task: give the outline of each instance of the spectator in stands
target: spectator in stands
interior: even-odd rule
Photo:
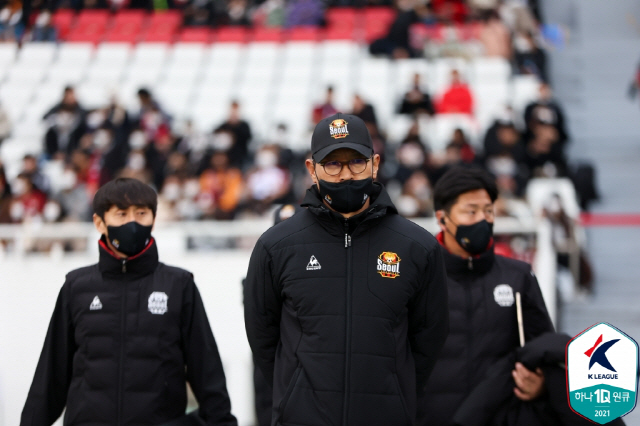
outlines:
[[[552,89],[548,83],[541,83],[539,89],[539,99],[526,106],[524,114],[524,118],[527,130],[526,138],[530,139],[532,135],[534,124],[539,122],[551,124],[556,129],[558,141],[563,147],[568,142],[569,138],[566,128],[563,110],[559,103],[554,99]]]
[[[125,177],[137,179],[147,184],[153,184],[153,174],[147,164],[147,159],[143,150],[132,150],[127,157],[127,164],[121,171],[118,177]]]
[[[421,170],[426,171],[428,156],[428,151],[417,135],[409,136],[401,143],[396,152],[397,169],[393,179],[403,185],[415,171]]]
[[[640,65],[639,65],[631,82],[629,87],[628,94],[630,99],[631,99],[635,98],[640,90]]]
[[[3,165],[0,162],[0,224],[5,223],[11,223],[10,209],[12,198],[11,188],[9,183],[6,178],[6,176]]]
[[[437,102],[437,109],[438,113],[456,113],[473,115],[473,97],[468,85],[461,80],[459,71],[456,69],[451,70],[451,81],[449,86]]]
[[[312,123],[314,126],[321,120],[338,112],[333,103],[335,101],[333,100],[334,90],[332,86],[328,86],[326,90],[324,103],[314,106],[312,113]]]
[[[210,167],[205,170],[200,176],[200,183],[203,202],[204,217],[219,220],[226,220],[233,219],[239,205],[242,200],[245,185],[243,175],[239,169],[230,166],[227,153],[223,152],[214,152],[210,160]]]
[[[12,42],[20,39],[24,30],[24,26],[22,20],[23,7],[22,6],[22,1],[18,0],[7,0],[2,2],[2,7],[0,10],[0,41],[7,41]]]
[[[183,25],[188,26],[207,26],[209,27],[214,25],[216,21],[216,5],[214,1],[210,0],[206,0],[202,1],[189,1],[185,3],[182,9],[183,19]]]
[[[470,164],[474,162],[475,158],[475,152],[473,148],[469,142],[467,137],[461,128],[455,128],[450,143],[450,145],[454,146],[460,150],[461,161],[466,164]]]
[[[115,178],[121,169],[126,165],[127,157],[129,150],[126,139],[123,141],[116,138],[112,129],[106,123],[100,128],[93,133],[93,141],[92,145],[94,157],[99,166],[99,178],[98,187]]]
[[[77,101],[74,88],[70,86],[65,87],[62,100],[47,112],[44,117],[48,124],[49,128],[45,136],[45,152],[49,158],[53,158],[62,154],[69,156],[79,145],[80,140],[85,133],[87,128],[85,119],[87,114]]]
[[[560,140],[560,135],[555,125],[550,121],[546,121],[538,119],[531,120],[531,132],[526,141],[526,152],[525,161],[531,177],[560,177],[567,176],[567,164],[562,144]]]
[[[171,170],[169,166],[169,159],[174,151],[175,143],[174,139],[167,129],[157,134],[155,140],[146,147],[145,154],[146,163],[153,174],[153,185],[157,188],[161,188],[165,177],[168,174],[176,173],[176,170]]]
[[[319,0],[289,0],[285,2],[286,6],[286,21],[285,26],[289,28],[297,26],[316,26],[321,24],[324,19],[324,12],[325,6],[323,1]]]
[[[433,216],[433,207],[431,199],[431,184],[427,175],[423,170],[415,170],[406,181],[402,188],[402,193],[395,204],[400,214],[406,217],[424,217]]]
[[[6,110],[0,102],[0,147],[3,141],[11,135],[12,129],[12,122],[10,117]]]
[[[21,173],[28,175],[31,181],[35,188],[46,194],[50,193],[50,182],[48,177],[40,171],[37,160],[34,155],[28,154],[23,157],[23,164]]]
[[[265,145],[257,151],[255,158],[255,167],[247,174],[247,198],[246,203],[249,210],[262,215],[274,202],[286,202],[285,197],[290,191],[291,184],[289,172],[279,166],[279,147],[271,145]]]
[[[226,25],[247,26],[251,25],[249,5],[247,0],[229,0],[226,4],[226,11],[218,17],[219,24]]]
[[[52,25],[51,18],[51,12],[48,10],[42,10],[38,15],[35,21],[32,32],[32,41],[41,42],[53,42],[57,41],[57,29]]]
[[[242,119],[240,112],[240,104],[235,100],[231,103],[229,115],[226,121],[224,122],[215,129],[215,132],[223,131],[227,131],[233,136],[228,153],[230,164],[241,169],[249,162],[248,156],[250,143],[252,138],[252,134],[250,126],[248,122]]]
[[[90,203],[93,193],[90,198],[87,188],[87,183],[81,180],[78,175],[78,170],[69,164],[64,171],[60,183],[60,192],[55,196],[55,200],[60,204],[63,216],[65,221],[87,221],[91,220],[91,208]]]
[[[510,61],[512,57],[511,36],[509,29],[502,21],[496,11],[493,10],[486,13],[482,20],[481,31],[480,29],[479,39],[484,49],[484,56],[489,57],[496,57],[505,59],[506,61]]]
[[[158,213],[156,219],[157,222],[170,222],[179,220],[179,217],[177,213],[177,204],[183,196],[183,181],[178,176],[172,175],[168,175],[163,183],[162,189],[158,194]]]
[[[535,75],[543,82],[548,82],[547,63],[546,52],[540,46],[536,40],[532,32],[519,33],[514,36],[513,43],[515,50],[515,61],[518,72],[521,74]]]
[[[415,73],[413,79],[413,87],[405,94],[400,107],[399,114],[427,114],[432,116],[436,113],[430,97],[428,93],[421,88],[421,77],[419,73]]]
[[[377,129],[378,125],[374,107],[370,103],[366,103],[364,99],[360,96],[362,95],[355,93],[353,101],[353,106],[351,114],[357,116],[363,120],[367,125],[371,125]]]
[[[399,11],[391,25],[385,37],[373,41],[369,47],[369,50],[372,55],[383,55],[395,59],[401,59],[420,56],[420,52],[413,48],[410,42],[410,37],[409,32],[411,25],[420,21],[422,14],[428,13],[428,9],[422,6],[421,2],[409,1],[404,2],[399,2]]]
[[[10,207],[10,215],[13,222],[18,223],[23,221],[41,217],[47,198],[46,194],[36,188],[33,184],[29,175],[21,172],[17,177],[12,187],[13,195]]]

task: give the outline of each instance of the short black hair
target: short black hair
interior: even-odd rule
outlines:
[[[130,178],[117,178],[107,183],[97,190],[93,200],[93,209],[95,214],[104,219],[104,214],[114,206],[114,205],[121,209],[126,209],[132,206],[141,206],[151,208],[154,218],[157,210],[157,195],[153,188],[146,184],[136,179]]]
[[[444,210],[448,213],[452,206],[456,203],[459,196],[468,192],[480,189],[486,190],[492,202],[495,202],[498,196],[498,190],[495,180],[489,173],[482,169],[475,167],[467,167],[457,166],[450,169],[441,177],[437,181],[433,189],[434,199],[434,206],[435,210]]]

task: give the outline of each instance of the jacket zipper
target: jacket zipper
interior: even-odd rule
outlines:
[[[469,393],[472,389],[472,379],[473,365],[472,360],[473,358],[471,353],[472,349],[473,332],[470,327],[467,327],[467,343],[466,347],[468,348],[467,358],[468,356],[467,365],[467,390]],[[472,311],[473,313],[472,304],[471,289],[469,285],[465,285],[466,312],[467,316],[467,324],[472,324]]]
[[[123,399],[124,366],[125,346],[126,324],[126,320],[127,314],[126,310],[127,306],[127,289],[126,285],[122,285],[123,293],[121,311],[120,349],[120,353],[118,367],[118,379],[117,410],[118,426],[123,424]],[[126,272],[126,260],[123,260],[122,265],[122,269],[123,273]]]
[[[351,353],[351,299],[352,293],[351,264],[352,251],[350,250],[351,244],[351,237],[349,234],[349,227],[348,222],[346,219],[344,223],[345,231],[345,248],[347,251],[347,264],[346,307],[346,333],[345,356],[345,372],[344,377],[345,385],[344,389],[343,416],[342,425],[347,426],[348,424],[349,401],[350,393],[350,375]]]
[[[473,258],[470,256],[468,259],[468,268],[471,272],[473,269]]]

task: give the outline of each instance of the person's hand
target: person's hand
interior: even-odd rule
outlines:
[[[542,371],[539,367],[535,372],[527,369],[523,364],[516,361],[515,368],[512,372],[512,375],[516,384],[514,391],[515,395],[522,401],[530,401],[539,397],[544,392],[544,376]]]

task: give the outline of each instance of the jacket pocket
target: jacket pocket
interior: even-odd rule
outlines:
[[[284,395],[279,405],[279,417],[277,423],[281,423],[283,419],[284,411],[291,396],[296,386],[303,368],[299,366],[295,370],[290,382]]]
[[[397,374],[395,372],[393,375],[398,393],[399,397],[401,401],[406,420],[406,425],[410,425],[413,426],[415,423],[415,414],[410,416],[409,410],[407,406],[407,402],[402,391]]]

